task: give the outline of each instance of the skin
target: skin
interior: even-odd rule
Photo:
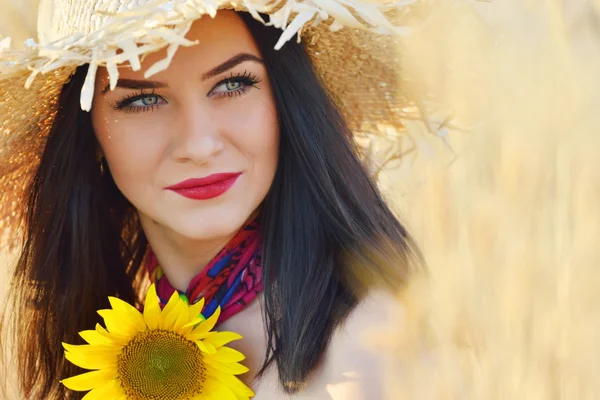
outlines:
[[[185,290],[193,277],[206,265],[258,208],[271,186],[277,165],[279,134],[275,106],[264,66],[260,61],[247,60],[208,79],[202,79],[203,75],[237,54],[244,53],[260,58],[260,54],[249,32],[235,13],[221,10],[215,19],[203,18],[195,22],[187,37],[201,40],[199,45],[179,49],[168,69],[147,79],[143,78],[144,70],[165,56],[165,51],[152,54],[144,60],[141,71],[133,71],[126,66],[120,69],[120,84],[126,80],[159,82],[167,87],[143,90],[119,87],[112,91],[104,91],[109,81],[106,70],[99,70],[96,83],[92,120],[97,139],[117,186],[136,208],[149,242],[170,282],[180,290]],[[330,400],[381,399],[382,360],[363,346],[363,327],[375,328],[385,322],[386,309],[395,303],[389,295],[370,296],[335,334],[323,360],[302,392],[292,399]],[[244,353],[250,372],[240,377],[256,391],[256,400],[280,400],[289,398],[279,388],[276,370],[272,369],[258,382],[253,375],[261,366],[266,347],[266,336],[261,310],[262,299],[258,298],[244,310],[219,326],[219,330],[239,332],[244,338],[230,345]],[[190,200],[164,188],[186,179],[202,177],[220,172],[243,172],[236,184],[222,196],[209,200]],[[239,89],[239,83],[220,83],[224,79],[241,74],[254,77],[259,83],[232,97],[214,94]],[[132,110],[114,108],[120,100],[141,94],[146,96],[130,105],[147,108]]]

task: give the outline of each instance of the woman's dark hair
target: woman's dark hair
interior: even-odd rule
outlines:
[[[278,166],[274,182],[261,208],[261,225],[263,233],[264,315],[268,339],[267,353],[260,375],[275,363],[283,389],[290,394],[298,391],[319,362],[334,332],[372,286],[378,284],[399,288],[407,278],[410,258],[419,254],[406,231],[387,206],[360,160],[358,149],[343,118],[321,84],[303,45],[291,40],[279,51],[272,49],[281,31],[261,25],[247,14],[241,14],[263,55],[277,107],[281,135]],[[80,110],[79,96],[87,71],[83,65],[62,89],[57,116],[46,143],[25,204],[24,241],[14,274],[12,290],[11,325],[2,328],[14,330],[20,387],[25,398],[80,398],[82,394],[65,390],[58,380],[84,372],[65,360],[61,342],[80,343],[78,331],[93,328],[100,320],[94,311],[109,307],[107,296],[116,296],[137,305],[144,280],[143,266],[147,243],[133,208],[118,190],[108,171],[97,158],[98,150],[89,114]]]

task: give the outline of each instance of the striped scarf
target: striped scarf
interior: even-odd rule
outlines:
[[[209,318],[220,305],[221,311],[218,323],[223,322],[239,312],[262,291],[261,245],[258,222],[254,220],[242,228],[204,269],[192,279],[186,291],[184,292],[179,291],[172,286],[163,272],[154,253],[150,250],[148,260],[148,269],[151,282],[155,283],[158,296],[163,308],[174,292],[178,292],[180,297],[190,304],[198,302],[202,298],[206,299],[202,313],[205,318]]]

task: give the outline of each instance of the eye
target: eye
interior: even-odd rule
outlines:
[[[227,90],[236,90],[242,87],[243,85],[243,83],[239,81],[229,81],[224,84],[224,85]]]
[[[165,99],[161,96],[157,95],[153,93],[139,93],[137,94],[129,95],[122,99],[117,102],[113,107],[116,110],[121,110],[129,113],[132,112],[144,112],[151,111],[160,105],[167,103]]]
[[[148,106],[152,106],[158,104],[160,100],[159,96],[155,95],[151,94],[153,95],[145,95],[135,100],[130,103],[129,102],[129,106],[139,107]]]
[[[209,93],[208,97],[222,97],[226,96],[229,97],[240,96],[248,92],[253,87],[260,82],[259,78],[248,73],[249,72],[244,72],[244,74],[232,76],[217,83]]]

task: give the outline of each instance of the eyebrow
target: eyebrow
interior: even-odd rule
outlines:
[[[143,89],[166,88],[167,84],[163,82],[152,81],[146,80],[140,80],[120,78],[117,83],[116,87],[128,89]],[[110,84],[107,84],[102,91],[103,95],[110,90]]]
[[[252,54],[246,53],[239,53],[221,64],[215,67],[201,76],[201,80],[206,80],[225,72],[246,61],[252,61],[260,63],[263,63],[263,60],[256,56]]]
[[[242,63],[248,61],[252,61],[260,63],[264,63],[262,59],[250,53],[239,53],[200,76],[202,81],[209,79],[229,70]],[[169,86],[166,83],[157,81],[126,79],[123,78],[118,80],[116,87],[128,89],[146,89],[165,88]],[[103,95],[110,90],[110,84],[107,84],[102,91]]]

